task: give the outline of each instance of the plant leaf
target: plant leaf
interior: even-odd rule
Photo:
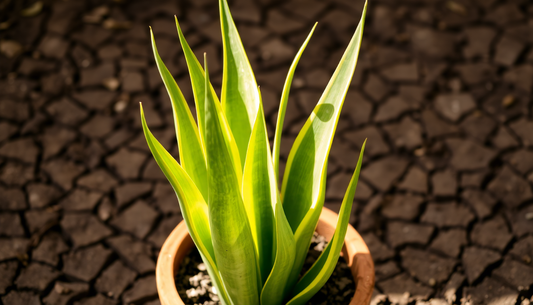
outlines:
[[[195,99],[200,135],[204,149],[205,149],[205,103],[206,96],[205,73],[197,58],[190,48],[180,28],[177,17],[176,16],[175,20],[181,45],[185,56],[190,75],[193,92]],[[237,145],[225,118],[222,122],[224,126],[223,131],[225,140],[230,148],[231,150],[231,157],[236,168],[238,168],[237,175],[239,182],[242,180],[242,169],[241,160],[245,160],[240,158]],[[215,102],[216,104],[220,104],[213,88],[210,82],[208,82],[211,97]]]
[[[295,71],[298,63],[306,47],[312,36],[317,25],[316,22],[311,31],[308,35],[306,39],[300,48],[291,65],[283,88],[282,95],[279,108],[274,141],[273,150],[273,156],[274,168],[276,176],[278,178],[279,170],[279,159],[281,140],[283,126],[284,122],[285,114],[288,102],[289,97],[290,89]]]
[[[243,199],[251,229],[257,255],[262,282],[264,284],[269,274],[274,262],[273,252],[274,230],[275,221],[274,218],[274,206],[279,200],[279,195],[271,158],[270,153],[270,149],[262,105],[260,104],[248,147],[243,176],[243,180],[242,189]]]
[[[297,137],[290,152],[283,179],[281,196],[285,213],[295,235],[297,252],[291,282],[296,280],[305,259],[306,252],[300,250],[309,246],[313,232],[320,215],[324,200],[327,160],[340,114],[356,65],[362,37],[366,8],[366,4],[359,24],[339,64],[314,110]]]
[[[259,293],[260,281],[254,243],[240,189],[241,183],[236,173],[242,170],[234,166],[231,150],[224,136],[224,115],[219,104],[215,102],[212,91],[208,90],[209,86],[208,66],[204,53],[205,69],[205,83],[206,91],[205,108],[206,112],[205,121],[205,143],[208,171],[209,199],[208,204],[212,241],[218,268],[230,298],[234,304],[259,304]]]
[[[200,140],[197,127],[186,101],[180,89],[159,55],[152,30],[150,29],[153,50],[156,63],[172,103],[172,106],[180,159],[182,167],[192,179],[202,194],[206,201],[208,197],[207,178],[207,171],[205,157],[202,143]]]
[[[215,259],[215,254],[211,239],[210,225],[208,218],[208,207],[201,193],[187,173],[159,142],[150,131],[147,125],[141,103],[140,109],[143,131],[149,147],[157,163],[169,181],[177,195],[182,215],[186,223],[190,235],[198,249],[208,269],[210,275],[221,299],[226,304],[231,304],[222,280],[219,274]]]
[[[255,77],[247,57],[239,35],[233,20],[226,0],[219,0],[219,4],[223,46],[223,75],[221,95],[222,108],[225,114],[231,131],[235,139],[241,160],[245,159],[248,144],[253,126],[259,106],[260,101],[260,97]]]
[[[275,260],[270,274],[265,284],[261,293],[261,305],[281,304],[286,297],[291,287],[287,284],[293,268],[296,249],[295,248],[295,240],[292,231],[284,213],[283,208],[279,199],[275,204]]]
[[[293,293],[296,296],[290,300],[286,305],[302,305],[308,302],[321,288],[327,281],[335,269],[344,241],[351,213],[355,193],[361,168],[366,141],[366,139],[362,146],[356,168],[350,182],[344,197],[339,214],[335,231],[331,240],[318,259],[300,280],[297,284]]]
[[[191,49],[185,38],[178,21],[177,17],[175,17],[175,21],[179,39],[187,63],[195,102],[196,110],[201,139],[205,139],[205,134],[204,130],[205,124],[205,75],[204,71],[196,56]],[[218,103],[218,99],[215,93],[212,94]],[[209,89],[214,90],[211,84]]]

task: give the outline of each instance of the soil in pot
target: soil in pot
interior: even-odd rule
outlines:
[[[198,304],[205,305],[219,305],[218,297],[212,287],[210,278],[207,272],[196,247],[193,247],[190,253],[181,264],[175,278],[176,287],[184,303],[188,305]],[[310,305],[340,305],[349,304],[355,292],[355,283],[349,267],[344,259],[341,256],[331,277],[322,288],[307,304]],[[326,243],[325,239],[315,233],[306,260],[302,269],[302,276],[309,269],[319,256],[325,247]]]

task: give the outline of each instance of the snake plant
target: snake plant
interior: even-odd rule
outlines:
[[[316,262],[303,276],[299,277],[311,240],[324,204],[328,157],[343,103],[355,69],[363,32],[366,4],[359,24],[340,62],[319,101],[294,142],[287,161],[280,190],[277,180],[282,129],[291,84],[296,66],[315,29],[315,25],[297,54],[289,70],[282,93],[272,152],[270,147],[262,105],[261,94],[232,17],[226,0],[219,0],[223,47],[223,75],[220,101],[210,82],[205,53],[203,68],[190,48],[176,19],[177,31],[190,74],[197,117],[196,122],[180,89],[158,54],[153,32],[151,38],[156,63],[171,100],[179,152],[180,162],[176,161],[154,137],[147,126],[141,104],[142,127],[149,147],[157,163],[175,190],[187,228],[207,268],[222,304],[249,305],[305,304],[325,283],[334,270],[344,241],[362,161],[364,143],[341,207],[335,232],[332,239]]]

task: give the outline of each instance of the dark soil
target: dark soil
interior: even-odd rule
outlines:
[[[184,303],[189,305],[198,304],[204,304],[217,305],[221,303],[217,301],[218,295],[212,291],[213,287],[209,275],[208,275],[199,253],[196,247],[193,247],[182,263],[180,265],[178,272],[175,277],[175,282],[178,292]],[[199,288],[200,293],[191,292],[198,288]],[[200,270],[199,265],[203,265],[202,270]],[[201,291],[202,289],[207,287],[206,291]],[[205,281],[204,283],[200,283],[201,279]],[[193,281],[191,281],[191,277],[194,277]]]
[[[198,266],[203,264],[199,252],[195,246],[190,252],[181,265],[175,278],[177,290],[185,304],[193,305],[197,304],[216,305],[221,304],[217,301],[213,301],[213,294],[209,292],[211,287],[210,278],[205,271],[199,270]],[[354,280],[350,270],[343,257],[340,257],[333,273],[324,286],[312,298],[307,304],[310,305],[325,305],[329,304],[336,305],[341,305],[348,304],[352,298],[356,288]],[[300,275],[303,275],[310,268],[320,255],[326,243],[314,240],[310,246],[309,251]],[[204,293],[190,297],[191,291],[203,286],[196,281],[201,278],[206,280],[210,283],[205,285],[209,289]],[[189,278],[196,276],[192,281]],[[215,295],[215,299],[219,298]]]
[[[310,305],[328,305],[326,304],[343,305],[347,304],[352,300],[356,287],[351,271],[343,257],[340,257],[331,276],[321,289],[315,294],[307,304]],[[301,274],[302,275],[308,270],[320,255],[321,252],[314,250],[312,246],[309,252]]]

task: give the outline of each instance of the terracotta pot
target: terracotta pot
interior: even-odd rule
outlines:
[[[184,304],[177,291],[174,277],[178,270],[180,264],[194,244],[189,235],[184,221],[182,221],[172,232],[166,240],[162,248],[158,258],[156,270],[156,278],[159,297],[162,305],[179,305]],[[361,237],[353,227],[349,224],[341,255],[345,258],[352,272],[357,288],[350,305],[365,305],[369,303],[372,293],[374,285],[374,265],[367,246]],[[326,208],[323,208],[316,231],[329,240],[332,236],[334,232],[338,215],[334,212]]]

